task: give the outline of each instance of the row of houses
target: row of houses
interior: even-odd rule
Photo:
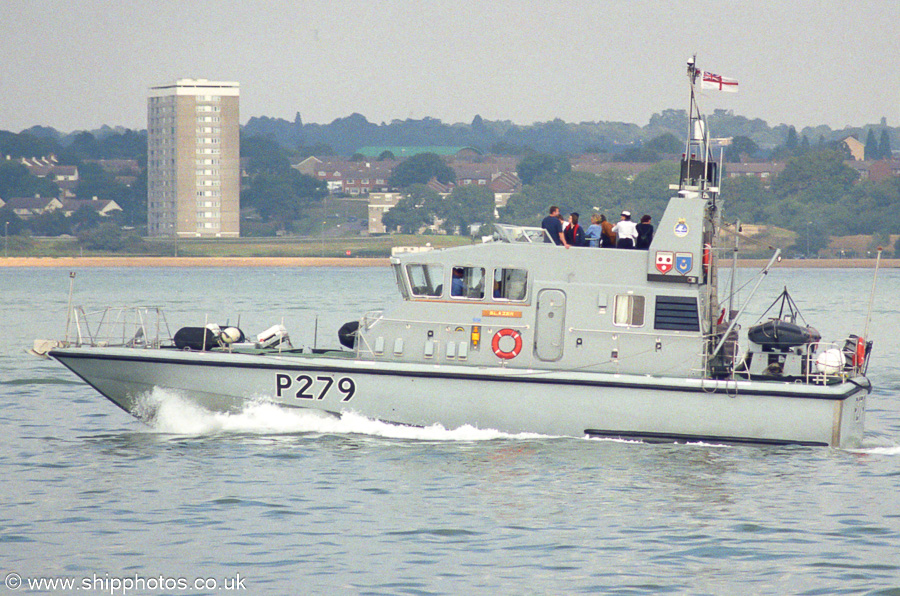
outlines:
[[[40,178],[48,178],[58,185],[63,192],[74,192],[80,179],[77,165],[60,165],[56,156],[52,155],[28,158],[24,157],[13,160],[9,155],[4,158],[8,161],[14,161],[24,166],[30,175]],[[119,183],[129,187],[134,184],[141,173],[141,167],[137,160],[127,159],[98,159],[96,160],[85,160],[85,163],[97,164],[105,171],[113,176]]]
[[[79,174],[77,166],[67,165],[60,165],[55,155],[31,158],[21,158],[14,160],[25,167],[30,175],[51,180],[60,188],[60,198],[74,198],[79,179]],[[12,159],[6,155],[7,160]]]
[[[504,207],[511,196],[523,187],[516,171],[518,157],[485,155],[470,147],[366,147],[359,150],[356,159],[310,157],[293,166],[296,170],[325,182],[331,194],[362,198],[367,197],[369,205],[368,229],[370,233],[384,233],[381,217],[403,197],[388,185],[391,174],[401,160],[426,151],[442,155],[457,176],[454,184],[442,184],[433,178],[427,185],[441,195],[449,194],[455,186],[475,185],[489,189],[494,195],[496,208]],[[7,204],[23,220],[45,213],[59,210],[68,216],[84,206],[104,217],[122,209],[115,201],[75,198],[79,176],[77,166],[60,165],[54,155],[44,157],[16,159],[34,176],[52,179],[61,190],[58,197],[0,197],[0,208]],[[573,171],[600,175],[612,171],[625,172],[630,179],[653,167],[652,163],[612,162],[605,154],[587,154],[570,159]],[[862,145],[850,136],[845,142],[854,158],[844,162],[859,173],[861,179],[876,181],[900,175],[900,160],[866,161],[862,159]],[[785,169],[786,162],[725,163],[724,174],[728,179],[743,176],[755,177],[767,184]],[[115,176],[120,183],[131,186],[140,174],[140,168],[136,160],[95,160],[101,167]]]
[[[396,205],[404,194],[386,188],[391,168],[398,162],[386,161],[360,164],[356,162],[328,162],[314,158],[309,158],[317,167],[309,174],[329,182],[329,190],[333,193],[343,192],[359,178],[368,184],[363,187],[351,186],[353,195],[368,195],[368,233],[383,233],[387,231],[382,222],[383,215]],[[449,162],[457,176],[457,184],[479,184],[491,189],[494,193],[496,208],[504,207],[511,196],[522,187],[515,170],[518,161],[513,158],[496,158],[488,156],[483,162]],[[630,180],[652,167],[654,163],[626,162],[611,162],[606,155],[587,154],[571,159],[573,171],[600,175],[613,171],[624,172]],[[785,171],[786,161],[773,162],[726,163],[723,170],[725,178],[753,177],[761,180],[767,187],[775,177]],[[851,159],[844,162],[859,173],[861,180],[879,181],[892,177],[900,177],[900,159],[871,161]],[[433,179],[426,185],[442,195],[448,195],[454,186],[442,184]],[[369,172],[377,169],[380,173],[372,185]],[[680,156],[665,156],[676,161]]]
[[[7,205],[20,219],[27,220],[45,213],[59,211],[68,217],[83,207],[89,209],[104,217],[123,210],[115,201],[98,199],[97,197],[86,198],[77,198],[77,188],[80,178],[77,166],[59,164],[56,155],[14,159],[25,168],[34,177],[50,179],[59,187],[59,196],[51,197],[34,196],[30,197],[0,197],[0,209]],[[135,182],[140,174],[140,166],[136,160],[93,160],[89,163],[96,163],[106,171],[110,173],[121,183],[129,186]],[[6,156],[6,160],[12,160],[11,156]]]
[[[37,177],[44,178],[48,177],[58,183],[77,183],[78,179],[78,171],[77,166],[65,165],[60,165],[55,155],[49,155],[49,156],[33,158],[21,158],[16,161],[26,167],[30,174]],[[6,159],[10,159],[8,155]]]
[[[762,180],[764,184],[768,185],[769,181],[783,172],[786,166],[786,162],[778,162],[760,163],[753,162],[749,163],[727,163],[724,167],[724,178],[753,177]],[[892,177],[900,177],[900,159],[869,161],[846,160],[844,163],[859,174],[860,180],[869,180],[873,182],[879,182]]]
[[[495,217],[499,217],[499,209],[505,206],[512,195],[521,188],[521,183],[515,173],[503,172],[488,183],[482,183],[471,179],[457,179],[457,185],[443,184],[433,178],[425,185],[443,197],[449,196],[455,186],[475,184],[484,186],[493,193],[494,201],[494,207]],[[405,195],[400,192],[383,191],[385,192],[369,192],[368,197],[368,233],[384,233],[388,231],[382,222],[383,215],[396,205]]]
[[[445,158],[455,175],[455,182],[448,184],[442,183],[433,178],[427,183],[428,187],[445,197],[457,186],[479,186],[487,189],[494,194],[496,208],[505,206],[510,196],[521,189],[522,184],[516,172],[517,159],[503,156],[486,156],[476,149],[469,147],[363,147],[357,151],[356,160],[323,158],[312,156],[293,166],[300,172],[325,182],[330,194],[368,198],[368,233],[386,233],[381,217],[404,196],[390,187],[389,180],[395,167],[404,159],[420,153],[434,153]]]
[[[90,209],[103,218],[123,209],[113,200],[100,200],[95,197],[89,200],[51,197],[36,197],[13,197],[6,200],[0,199],[0,208],[7,206],[21,219],[28,220],[43,214],[59,211],[68,218],[81,208]]]
[[[350,160],[339,158],[321,158],[312,156],[293,166],[296,170],[325,182],[330,193],[351,196],[365,196],[372,192],[390,192],[389,180],[394,168],[402,161],[394,156],[409,157],[423,152],[435,153],[446,158],[448,164],[454,171],[456,178],[455,186],[472,185],[485,186],[496,192],[516,192],[521,186],[516,173],[517,158],[501,156],[483,156],[475,149],[467,147],[363,147],[356,154],[364,159]],[[378,160],[366,158],[371,154],[389,157]]]
[[[479,154],[476,149],[465,147],[436,148],[430,147],[365,147],[356,152],[365,159],[353,160],[318,157],[312,156],[293,166],[301,172],[325,182],[331,195],[366,196],[373,192],[390,192],[389,180],[393,169],[401,162],[393,156],[408,157],[425,151],[434,152],[444,156],[456,175],[456,185],[479,185],[487,187],[496,193],[515,193],[522,187],[515,170],[519,160],[515,157]],[[853,158],[844,162],[859,173],[862,180],[879,181],[892,176],[900,176],[900,160],[865,161],[862,156],[863,147],[853,136],[844,141]],[[571,158],[572,170],[600,175],[612,171],[625,172],[631,179],[650,168],[655,164],[636,162],[612,162],[608,154],[586,154]],[[786,161],[727,163],[724,168],[726,177],[746,176],[758,178],[766,182],[784,171]],[[446,193],[453,185],[434,189]],[[662,156],[677,162],[680,155]],[[373,156],[381,156],[380,160],[368,159]]]

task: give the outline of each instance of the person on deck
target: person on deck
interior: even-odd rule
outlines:
[[[617,248],[625,248],[630,249],[635,247],[634,241],[637,237],[636,224],[632,221],[630,212],[626,210],[621,213],[621,220],[614,226],[612,231],[616,233],[618,239],[616,245]]]
[[[585,236],[584,229],[578,224],[580,215],[576,212],[572,212],[570,216],[569,226],[564,230],[564,238],[569,245],[580,247],[585,245]]]
[[[550,237],[551,241],[558,245],[562,245],[569,249],[569,246],[564,236],[562,223],[559,217],[559,208],[555,205],[549,207],[549,215],[544,218],[542,222],[541,227],[547,231]]]
[[[616,247],[617,237],[613,229],[614,227],[612,223],[608,221],[604,214],[600,214],[602,233],[600,244],[601,247],[610,248]]]
[[[601,247],[602,237],[604,235],[602,226],[603,216],[598,213],[593,213],[591,216],[591,224],[587,230],[586,235],[590,247]]]
[[[641,218],[640,223],[636,225],[637,237],[635,244],[635,248],[639,249],[648,250],[652,241],[654,233],[654,228],[651,222],[651,215],[643,215]]]

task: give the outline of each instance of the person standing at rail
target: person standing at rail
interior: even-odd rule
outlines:
[[[590,247],[600,247],[604,233],[601,225],[604,220],[602,215],[598,213],[593,213],[591,216],[591,224],[587,230],[586,235]]]
[[[562,223],[559,217],[559,208],[553,204],[549,209],[549,214],[542,221],[541,227],[547,231],[550,237],[551,241],[558,245],[562,245],[569,249],[569,246],[564,236]]]
[[[569,226],[564,230],[564,236],[567,243],[572,246],[580,247],[585,245],[585,235],[584,230],[579,223],[579,214],[576,212],[572,212],[570,216]]]
[[[652,241],[654,233],[654,228],[651,222],[651,215],[642,215],[640,222],[636,227],[637,237],[635,244],[635,248],[644,250],[648,250]]]
[[[616,248],[625,248],[630,249],[635,247],[635,241],[638,236],[635,223],[631,219],[631,213],[626,210],[621,213],[621,220],[613,227],[612,231],[616,234],[618,239],[616,244]]]

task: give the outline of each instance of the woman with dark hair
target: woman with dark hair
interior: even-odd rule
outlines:
[[[654,232],[654,228],[651,222],[651,215],[643,215],[641,218],[640,223],[636,225],[637,237],[635,244],[635,248],[639,249],[648,250],[653,238]]]
[[[564,235],[567,243],[573,246],[580,247],[585,245],[585,233],[583,229],[579,224],[579,215],[576,211],[570,214],[570,220],[569,225],[565,228]]]

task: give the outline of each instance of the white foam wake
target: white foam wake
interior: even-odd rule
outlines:
[[[354,413],[346,413],[339,417],[314,410],[286,408],[267,402],[248,403],[240,412],[232,413],[212,412],[167,391],[157,389],[147,398],[143,408],[147,415],[145,419],[159,433],[197,436],[223,433],[276,434],[310,433],[317,434],[360,434],[389,438],[432,441],[484,441],[500,439],[526,440],[549,437],[533,433],[506,433],[491,429],[481,429],[466,425],[453,429],[448,429],[438,424],[422,427],[402,426],[373,420]]]
[[[900,446],[896,446],[873,447],[865,447],[849,450],[855,453],[877,455],[886,455],[891,456],[900,455]]]

